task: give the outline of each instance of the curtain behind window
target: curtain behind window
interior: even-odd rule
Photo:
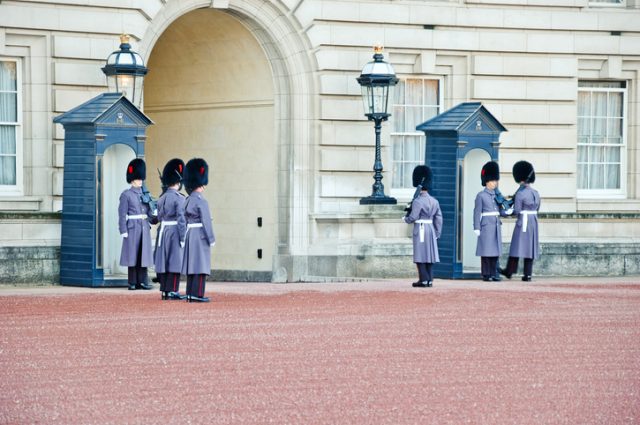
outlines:
[[[17,109],[17,84],[16,63],[12,62],[0,62],[0,185],[16,185],[16,166],[17,156],[16,147]]]
[[[624,82],[591,82],[581,81],[579,85],[578,102],[578,147],[577,170],[577,188],[583,190],[616,190],[621,188],[623,151],[626,147],[623,135],[624,124]]]

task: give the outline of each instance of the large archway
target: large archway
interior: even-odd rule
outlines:
[[[188,12],[171,23],[158,38],[148,59],[149,74],[145,81],[144,111],[156,123],[148,129],[146,153],[149,170],[161,169],[167,160],[177,157],[187,160],[194,157],[203,157],[210,165],[209,185],[205,193],[211,207],[217,241],[212,253],[213,278],[225,280],[272,280],[272,257],[276,253],[278,230],[278,176],[276,132],[274,114],[274,80],[269,61],[255,36],[236,18],[225,12],[209,8],[203,8]],[[159,192],[159,181],[149,173],[148,182],[153,192]]]

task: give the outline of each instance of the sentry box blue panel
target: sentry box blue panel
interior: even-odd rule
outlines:
[[[129,145],[137,157],[144,157],[144,152],[146,127],[154,123],[120,93],[104,93],[55,118],[53,122],[62,124],[65,130],[64,159],[64,173],[61,246],[60,280],[62,285],[95,287],[106,286],[126,286],[126,279],[105,279],[103,268],[103,252],[104,248],[102,194],[103,181],[102,176],[102,160],[106,149],[115,144]]]
[[[490,160],[498,161],[500,133],[508,130],[479,102],[466,102],[458,105],[417,126],[417,130],[424,131],[426,138],[425,163],[433,170],[433,180],[432,195],[439,200],[444,220],[443,231],[439,242],[440,263],[434,264],[434,273],[436,277],[457,279],[464,278],[480,278],[480,272],[474,265],[478,259],[474,258],[475,246],[472,224],[468,222],[472,211],[477,188],[471,188],[470,181],[480,182],[480,171],[483,164]]]

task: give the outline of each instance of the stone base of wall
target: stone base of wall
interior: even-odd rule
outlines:
[[[47,285],[55,283],[59,283],[60,275],[60,246],[38,246],[36,247],[0,247],[0,284],[24,284]]]
[[[410,242],[404,250],[395,250],[395,255],[385,255],[378,252],[373,255],[349,255],[294,257],[282,256],[276,261],[278,268],[274,268],[274,281],[334,281],[339,279],[352,280],[356,278],[376,279],[385,278],[414,278],[417,274],[416,268],[412,261]],[[534,265],[534,275],[541,276],[611,276],[640,275],[640,244],[628,243],[542,243],[541,248],[542,256]],[[509,245],[504,244],[504,253],[500,260],[502,265],[507,263]],[[407,251],[402,255],[397,255],[398,251]],[[521,273],[523,265],[521,261],[519,266]]]
[[[401,249],[395,248],[392,255],[384,255],[378,249],[369,254],[363,253],[356,255],[279,256],[275,258],[273,272],[261,272],[234,270],[212,270],[211,279],[217,281],[267,281],[280,282],[357,280],[391,278],[413,278],[416,274],[415,266],[412,262],[410,242]],[[534,265],[534,276],[609,276],[640,275],[640,244],[630,243],[542,243],[541,248],[542,256]],[[60,247],[0,247],[0,284],[16,285],[17,284],[46,285],[59,283]],[[501,264],[505,265],[508,255],[508,245],[505,244]]]

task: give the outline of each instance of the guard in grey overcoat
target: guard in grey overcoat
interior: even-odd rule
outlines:
[[[516,182],[521,184],[515,195],[513,211],[517,218],[513,233],[507,266],[501,273],[509,278],[517,271],[519,258],[524,258],[524,266],[523,281],[531,281],[532,275],[533,261],[539,258],[540,253],[539,246],[538,221],[537,215],[541,202],[539,193],[529,185],[535,182],[535,172],[532,164],[526,161],[520,161],[513,165],[513,175]]]
[[[496,201],[496,195],[495,190],[498,186],[498,182],[500,177],[499,167],[496,162],[490,161],[483,166],[481,172],[481,183],[486,188],[476,195],[473,217],[473,225],[474,231],[478,238],[477,243],[476,255],[481,257],[481,273],[484,281],[500,281],[497,264],[502,251],[501,221],[499,216],[505,216],[511,213],[511,211],[505,211],[499,207]]]
[[[208,302],[210,298],[204,297],[205,291],[206,279],[211,270],[210,256],[211,247],[215,245],[215,237],[212,226],[212,220],[208,204],[202,193],[208,182],[208,165],[204,159],[194,158],[189,161],[185,168],[184,184],[189,195],[185,203],[185,215],[187,228],[182,269],[182,274],[187,275],[187,301]]]
[[[440,261],[439,256],[437,240],[441,236],[443,220],[441,210],[438,201],[427,192],[431,189],[432,179],[432,173],[429,167],[421,165],[414,169],[412,178],[414,187],[421,186],[421,189],[412,202],[409,210],[403,220],[407,224],[413,223],[413,231],[412,235],[413,245],[413,259],[418,269],[419,281],[412,283],[413,287],[429,287],[433,286],[432,265]]]
[[[163,170],[161,178],[162,184],[166,189],[158,201],[158,219],[160,223],[156,245],[155,258],[155,268],[160,284],[160,290],[162,294],[162,299],[185,299],[179,293],[180,279],[183,257],[183,247],[186,235],[186,222],[184,214],[185,197],[179,192],[185,165],[182,160],[177,158],[168,161]]]
[[[153,264],[153,259],[150,232],[151,223],[156,223],[149,206],[142,202],[142,184],[146,176],[146,164],[142,159],[136,158],[130,162],[127,168],[126,177],[127,182],[131,184],[130,188],[122,192],[119,199],[118,215],[119,219],[118,223],[120,234],[123,239],[120,261],[120,265],[128,267],[128,282],[129,290],[142,289],[153,289],[148,282],[147,268]]]

